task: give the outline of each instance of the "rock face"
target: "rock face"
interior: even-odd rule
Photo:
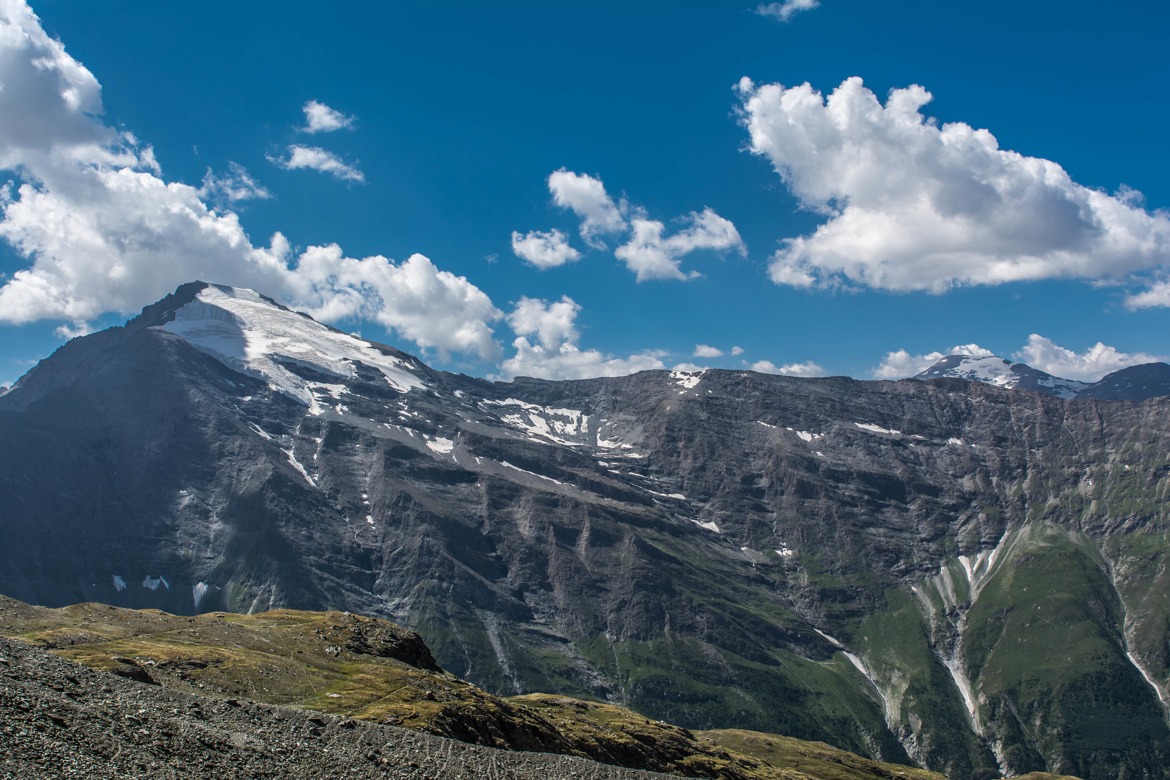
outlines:
[[[786,378],[732,371],[650,372],[614,379],[495,383],[434,371],[404,353],[332,331],[250,292],[195,283],[181,288],[125,326],[71,341],[0,397],[0,469],[0,593],[51,606],[89,600],[184,613],[287,607],[381,614],[420,631],[444,668],[501,693],[548,691],[608,699],[685,726],[751,728],[822,740],[885,760],[912,760],[961,780],[1044,770],[1095,778],[1167,776],[1170,583],[1167,530],[1170,483],[1170,398],[1124,401],[1073,399],[952,379],[892,382]]]

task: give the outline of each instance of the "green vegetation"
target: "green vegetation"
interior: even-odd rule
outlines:
[[[1085,537],[1048,524],[1029,528],[988,581],[968,614],[963,646],[967,668],[984,704],[981,711],[988,736],[1009,745],[1004,757],[1018,771],[1042,770],[1048,766],[1068,766],[1087,779],[1114,777],[1108,765],[1123,759],[1128,766],[1161,769],[1170,757],[1170,735],[1151,690],[1126,655],[1123,609],[1101,557]]]
[[[614,705],[540,693],[502,699],[437,668],[417,636],[386,621],[342,613],[280,610],[252,615],[213,613],[186,618],[152,610],[132,611],[94,603],[49,610],[0,597],[0,635],[40,644],[56,654],[93,667],[136,676],[214,696],[237,696],[403,726],[487,746],[584,756],[609,763],[687,776],[749,780],[944,780],[940,774],[877,762],[819,743],[747,731],[692,732]],[[646,642],[638,651],[617,656],[631,684],[667,686],[667,681],[639,671],[640,653],[670,652],[680,661],[701,650],[683,642],[672,648]],[[809,693],[839,672],[831,667],[844,662],[838,657],[824,664],[807,661],[793,675],[809,677],[808,690],[798,692],[816,706]]]

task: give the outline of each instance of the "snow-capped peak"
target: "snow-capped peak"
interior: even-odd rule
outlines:
[[[188,302],[175,311],[172,320],[161,325],[162,329],[174,334],[233,369],[265,380],[274,388],[311,407],[315,399],[305,380],[286,368],[282,363],[298,364],[342,379],[354,376],[356,363],[380,370],[390,385],[400,392],[424,386],[407,361],[382,351],[368,342],[325,326],[306,316],[284,308],[251,290],[212,285],[206,285]]]
[[[1074,398],[1089,385],[1085,383],[1056,377],[1022,363],[1017,363],[998,356],[985,356],[951,355],[943,358],[913,378],[920,380],[940,378],[954,378],[985,383],[1000,387],[1030,390],[1069,399]]]
[[[1015,364],[999,356],[983,356],[951,355],[941,359],[929,368],[914,377],[916,379],[928,379],[946,377],[977,381],[1002,387],[1013,388],[1019,384],[1020,376],[1012,370]]]

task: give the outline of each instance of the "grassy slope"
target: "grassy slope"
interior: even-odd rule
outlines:
[[[212,695],[238,695],[262,701],[381,721],[486,745],[587,756],[611,763],[692,776],[750,780],[867,780],[879,778],[906,780],[942,780],[940,775],[903,766],[879,763],[818,743],[744,731],[690,732],[616,706],[541,694],[505,699],[492,695],[448,673],[433,671],[382,655],[390,647],[374,640],[394,627],[383,621],[334,612],[316,613],[281,610],[253,615],[215,613],[185,618],[151,610],[131,611],[91,603],[53,610],[0,598],[0,634],[48,646],[56,654],[98,668],[137,673],[144,671],[161,684],[190,687]]]
[[[1122,634],[1123,612],[1099,554],[1082,538],[1054,526],[1036,527],[989,580],[970,611],[963,644],[968,670],[982,698],[981,714],[991,737],[1015,745],[1006,751],[1009,764],[1020,771],[1057,765],[1087,778],[1112,777],[1108,764],[1124,758],[1129,765],[1159,772],[1170,755],[1170,735],[1152,700],[1153,692],[1127,658]]]

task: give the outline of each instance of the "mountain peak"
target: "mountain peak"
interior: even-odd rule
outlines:
[[[318,323],[307,315],[293,311],[252,290],[193,281],[178,288],[175,293],[146,309],[135,321],[138,327],[154,327],[170,333],[231,368],[258,379],[313,409],[318,386],[333,386],[356,374],[360,365],[375,369],[400,393],[424,385],[417,372],[422,366],[407,355]]]
[[[1080,393],[1078,397],[1108,400],[1141,400],[1147,398],[1170,395],[1170,365],[1163,362],[1156,362],[1130,366],[1111,373]]]
[[[1090,385],[1086,383],[1053,376],[1023,363],[1014,362],[999,356],[949,355],[941,359],[929,368],[912,378],[920,380],[943,378],[954,378],[981,382],[1004,388],[1029,390],[1068,399],[1076,397]]]

